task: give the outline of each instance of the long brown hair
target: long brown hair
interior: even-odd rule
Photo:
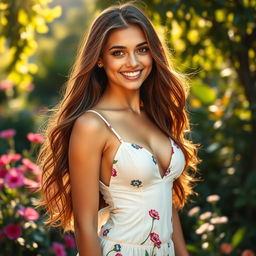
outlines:
[[[118,28],[125,28],[132,24],[136,24],[144,31],[153,60],[153,66],[151,72],[140,88],[141,102],[148,116],[167,136],[171,136],[178,146],[183,150],[186,161],[185,167],[181,175],[174,183],[174,203],[176,207],[182,208],[187,200],[188,196],[193,194],[193,184],[196,178],[191,174],[198,171],[197,165],[201,160],[197,157],[198,144],[194,144],[184,136],[191,131],[186,109],[186,99],[188,95],[188,85],[186,77],[175,70],[172,65],[165,43],[161,42],[152,24],[143,11],[132,2],[111,6],[100,13],[92,23],[80,47],[76,60],[64,89],[63,98],[56,107],[52,110],[53,114],[49,118],[48,124],[44,132],[46,139],[40,150],[37,161],[42,170],[41,186],[39,190],[43,196],[37,206],[42,206],[46,209],[46,213],[49,217],[46,223],[55,226],[63,227],[64,231],[73,230],[73,214],[68,159],[69,140],[75,120],[88,109],[92,108],[98,101],[106,88],[107,78],[105,71],[97,66],[98,59],[101,55],[103,46],[106,42],[111,31]]]

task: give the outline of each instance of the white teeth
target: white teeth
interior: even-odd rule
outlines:
[[[142,71],[139,71],[135,72],[122,72],[122,74],[125,74],[123,75],[131,77],[135,76],[140,75],[138,74]]]

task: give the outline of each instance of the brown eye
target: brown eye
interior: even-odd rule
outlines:
[[[117,51],[113,51],[111,54],[111,55],[116,56],[121,56],[120,52],[121,53],[124,51],[119,51],[121,50]]]
[[[147,47],[143,47],[138,50],[143,53],[144,53],[148,52],[149,48]]]

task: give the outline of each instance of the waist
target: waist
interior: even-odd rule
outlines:
[[[160,241],[160,242],[156,239],[153,241],[155,242],[149,241],[143,244],[129,241],[120,239],[113,239],[109,237],[105,236],[104,236],[100,234],[98,237],[100,241],[104,240],[104,241],[113,243],[114,244],[121,244],[127,246],[131,246],[132,248],[137,247],[156,247],[156,246],[158,243],[160,247],[167,247],[169,248],[173,246],[173,242],[171,238],[168,239],[164,241]]]

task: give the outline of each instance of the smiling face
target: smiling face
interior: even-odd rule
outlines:
[[[108,86],[120,86],[127,89],[139,89],[143,82],[147,78],[151,71],[152,67],[152,58],[147,42],[146,38],[142,30],[139,26],[131,24],[128,28],[124,28],[116,29],[110,33],[109,37],[106,44],[103,48],[103,54],[99,61],[102,64],[108,78]]]

